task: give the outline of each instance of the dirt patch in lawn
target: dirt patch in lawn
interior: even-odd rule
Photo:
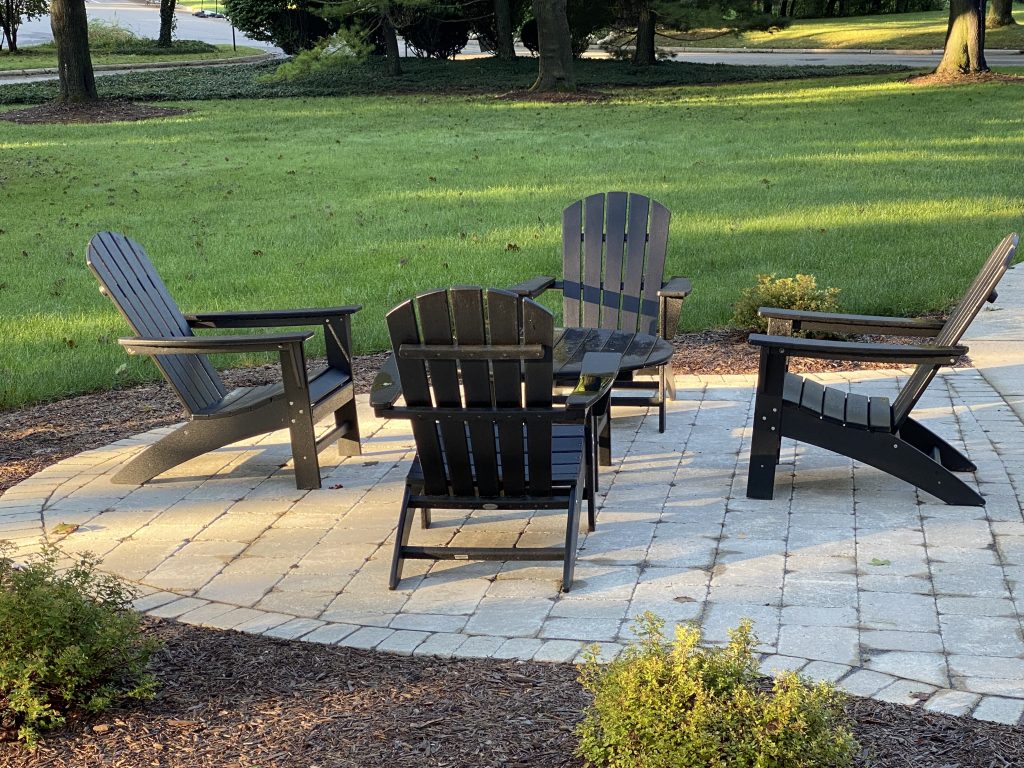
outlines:
[[[12,768],[107,766],[111,768],[153,766],[164,768],[242,767],[397,768],[580,768],[573,731],[588,700],[571,665],[405,656],[295,642],[153,621],[148,629],[166,643],[153,663],[159,686],[155,700],[124,707],[96,716],[78,716],[66,727],[45,736],[34,755],[13,744],[0,744],[0,764]],[[1024,765],[1024,733],[1019,728],[954,717],[872,700],[852,699],[847,709],[863,751],[856,764],[860,768],[984,768]]]
[[[21,124],[35,124],[102,123],[136,121],[175,116],[187,114],[189,110],[177,108],[159,107],[118,100],[100,100],[78,104],[65,104],[49,103],[24,109],[0,112],[0,119]]]

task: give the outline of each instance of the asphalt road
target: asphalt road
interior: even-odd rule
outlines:
[[[141,37],[157,38],[159,31],[159,3],[141,3],[134,0],[85,0],[89,20],[97,19],[119,24],[132,30]],[[232,40],[232,27],[226,19],[192,17],[191,12],[177,11],[176,38],[199,40],[215,44],[230,44]],[[19,29],[18,42],[23,46],[52,41],[49,16],[23,23]],[[246,38],[241,32],[234,31],[236,44],[278,50],[271,44]],[[202,7],[209,11],[220,9],[219,0],[194,0],[196,8]]]
[[[883,64],[930,68],[938,63],[940,56],[936,53],[875,52],[761,51],[740,51],[724,49],[684,51],[673,56],[673,60],[757,66],[772,65],[815,66],[828,65]],[[85,0],[89,18],[114,22],[131,29],[141,36],[156,38],[159,30],[159,2],[144,3],[137,0]],[[213,43],[231,43],[233,30],[227,19],[198,18],[185,11],[178,11],[176,37],[180,39],[195,39]],[[22,24],[19,30],[19,44],[26,45],[49,41],[52,37],[48,16]],[[991,51],[986,53],[989,64],[997,67],[1024,66],[1024,54],[1019,52]],[[272,44],[249,39],[234,30],[236,43],[278,51]],[[190,0],[194,5],[211,11],[220,9],[219,0]],[[479,54],[474,40],[464,52],[468,55]],[[521,53],[528,56],[524,48]]]

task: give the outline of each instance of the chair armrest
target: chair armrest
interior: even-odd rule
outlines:
[[[361,305],[326,308],[246,311],[238,312],[215,312],[197,313],[184,315],[190,327],[197,328],[236,328],[281,327],[311,325],[319,325],[329,318],[350,316],[362,309]]]
[[[771,320],[778,320],[789,324],[792,331],[809,330],[823,330],[835,332],[858,333],[871,333],[916,336],[934,336],[944,325],[944,321],[931,318],[905,318],[833,313],[765,307],[761,307],[758,311],[759,316],[769,318],[770,326],[774,326]]]
[[[158,338],[121,338],[117,341],[130,354],[161,355],[266,352],[278,352],[289,346],[301,346],[304,341],[314,335],[312,331],[275,334]]]
[[[585,354],[582,362],[580,378],[576,386],[568,396],[566,400],[566,410],[582,409],[586,410],[608,393],[618,375],[622,356],[618,353],[608,353],[590,352]]]
[[[381,367],[372,384],[370,399],[370,404],[375,410],[386,410],[392,408],[402,394],[396,356],[393,352]]]
[[[658,296],[663,298],[680,299],[686,298],[692,291],[692,285],[690,279],[683,277],[673,277],[664,283],[658,292]]]
[[[959,357],[967,353],[968,347],[960,346],[905,345],[820,340],[758,334],[750,334],[749,343],[777,353],[785,357],[808,358],[870,362],[887,362],[905,364],[946,365],[954,364]]]
[[[538,276],[509,287],[510,291],[522,297],[535,298],[543,293],[547,289],[556,287],[556,278],[545,276]]]

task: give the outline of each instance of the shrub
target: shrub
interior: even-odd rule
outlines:
[[[839,308],[838,296],[841,290],[833,287],[818,289],[815,276],[799,274],[792,278],[776,278],[774,274],[770,275],[757,275],[757,282],[755,286],[742,290],[739,301],[734,305],[733,325],[743,328],[756,328],[763,333],[767,328],[767,319],[760,317],[757,312],[760,307],[769,307],[830,312],[836,312]]]
[[[215,45],[197,40],[175,40],[170,47],[165,46],[161,47],[155,39],[138,37],[135,32],[114,22],[109,22],[102,20],[94,20],[89,22],[89,42],[91,51],[110,54],[147,55],[174,53],[186,54],[215,52],[219,49]]]
[[[157,643],[141,633],[139,614],[132,610],[133,591],[112,576],[96,572],[97,561],[89,555],[79,556],[65,570],[59,570],[60,552],[50,547],[26,566],[17,568],[0,547],[0,722],[30,746],[34,744],[40,731],[61,725],[70,710],[100,711],[123,699],[151,697],[154,681],[144,670]]]
[[[753,649],[756,642],[749,621],[742,622],[724,648],[700,649],[698,629],[678,627],[673,644],[665,643],[662,620],[647,612],[636,621],[638,640],[607,666],[598,662],[595,648],[590,650],[580,672],[580,683],[595,697],[577,731],[580,755],[589,765],[604,768],[678,768],[685,765],[706,768],[838,768],[851,765],[858,747],[847,727],[842,710],[842,696],[827,684],[808,685],[791,672],[776,679],[770,690],[760,683]]]

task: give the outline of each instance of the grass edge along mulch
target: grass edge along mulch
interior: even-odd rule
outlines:
[[[10,768],[92,766],[282,766],[421,768],[580,767],[573,730],[588,702],[571,664],[405,656],[305,643],[149,620],[147,630],[165,643],[152,664],[159,686],[155,699],[92,716],[77,715],[68,726],[45,735],[34,754],[13,743],[0,743],[0,763]],[[860,768],[986,768],[1024,765],[1024,733],[1022,729],[867,699],[850,698],[847,709],[862,751],[855,764]]]

